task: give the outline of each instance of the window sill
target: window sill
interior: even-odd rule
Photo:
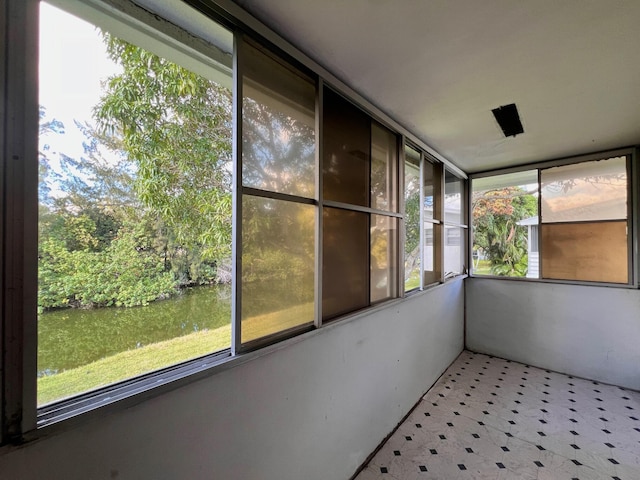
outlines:
[[[472,279],[508,281],[528,283],[542,283],[566,285],[586,286],[628,289],[639,289],[638,285],[632,284],[622,284],[601,282],[579,281],[558,280],[550,279],[531,278],[521,277],[512,277],[489,275],[475,275],[472,273],[467,276]]]

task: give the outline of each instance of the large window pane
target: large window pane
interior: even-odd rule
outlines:
[[[253,47],[246,44],[245,53],[243,87],[242,184],[247,186],[264,190],[313,198],[315,193],[315,86],[313,82]]]
[[[397,159],[398,139],[397,135],[385,128],[375,123],[372,126],[371,174],[371,207],[376,209],[397,212],[397,180],[398,163]]]
[[[539,278],[537,237],[538,223],[538,176],[537,169],[515,173],[481,178],[472,180],[473,271],[474,275],[490,275]]]
[[[628,262],[627,201],[628,193],[626,157],[617,157],[599,161],[592,161],[541,170],[541,203],[542,215],[541,236],[542,273],[543,278],[624,283],[629,282]]]
[[[242,230],[241,318],[242,322],[241,334],[243,343],[274,333],[314,321],[315,206],[245,195],[242,204],[243,211]]]
[[[463,180],[459,178],[452,173],[445,169],[445,185],[444,208],[444,221],[449,223],[462,224],[466,223],[463,217],[464,208],[463,207]]]
[[[323,215],[323,319],[329,319],[341,314],[356,310],[369,305],[369,292],[370,288],[369,277],[369,214],[353,211],[325,207]]]
[[[371,120],[366,114],[332,90],[325,88],[323,117],[324,121],[323,138],[323,189],[324,199],[362,206],[369,206],[370,200],[370,176]]]
[[[423,193],[424,197],[423,212],[424,219],[433,219],[442,220],[440,211],[441,199],[441,177],[440,168],[437,168],[432,162],[425,160],[423,164],[423,170],[424,180]]]
[[[542,278],[623,283],[628,283],[628,263],[627,256],[628,242],[626,221],[607,221],[605,222],[588,222],[545,224],[541,225]]]
[[[38,401],[41,405],[223,349],[230,346],[230,279],[229,272],[231,245],[231,49],[219,52],[230,61],[226,64],[200,64],[187,54],[189,46],[164,44],[161,56],[120,39],[43,2],[41,6],[40,53],[40,147],[38,291]],[[233,34],[211,23],[220,43],[217,48],[232,47]],[[135,37],[144,45],[157,45],[140,31]],[[189,62],[189,70],[173,61]]]
[[[397,281],[398,275],[397,264],[398,250],[397,245],[398,237],[397,226],[398,222],[397,218],[378,215],[371,215],[371,234],[370,238],[371,246],[371,258],[370,262],[371,276],[371,293],[370,298],[372,303],[397,296]]]
[[[465,262],[464,261],[464,251],[466,229],[455,227],[445,225],[444,259],[445,278],[447,278],[464,273]]]
[[[404,260],[405,264],[405,292],[420,287],[420,211],[420,153],[411,147],[405,146],[404,190],[405,210],[405,256]]]
[[[541,210],[542,222],[547,223],[555,222],[607,220],[627,218],[627,184],[626,157],[618,157],[605,160],[586,162],[541,170]]]
[[[426,221],[424,224],[423,236],[424,234],[424,251],[423,276],[424,286],[439,282],[441,269],[440,266],[441,262],[439,259],[439,241],[437,240],[439,237],[438,231],[442,228],[440,224],[436,224]]]

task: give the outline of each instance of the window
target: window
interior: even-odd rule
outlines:
[[[627,156],[612,158],[544,169],[540,170],[541,186],[541,278],[625,283],[629,283],[628,252],[628,190]]]
[[[405,284],[405,292],[424,288],[461,274],[465,272],[465,236],[467,227],[464,223],[464,180],[425,153],[408,144],[405,147]]]
[[[323,110],[323,224],[322,303],[323,319],[329,320],[341,315],[398,295],[398,221],[399,217],[397,193],[398,165],[398,136],[373,120],[369,116],[331,89],[325,88]]]
[[[488,275],[516,277],[539,278],[538,241],[538,170],[527,170],[514,173],[473,179],[472,186],[473,258],[473,274],[478,275]]]
[[[315,82],[301,72],[281,62],[248,43],[243,45],[240,56],[243,75],[242,130],[242,161],[241,258],[236,260],[240,274],[240,345],[303,325],[313,325],[315,320],[315,267],[316,193]]]
[[[193,59],[140,35],[141,46],[42,2],[40,25],[40,146],[38,280],[38,405],[42,405],[231,347],[231,287],[228,269],[231,247],[231,63],[200,65],[197,73],[187,68]],[[216,26],[223,47],[232,45],[232,33]],[[113,28],[127,37],[121,25]],[[181,51],[191,51],[189,46],[180,45]]]
[[[421,176],[421,156],[420,152],[409,146],[405,146],[404,185],[405,219],[404,264],[404,287],[406,292],[420,287],[421,281],[420,272],[421,268],[420,221],[420,204],[421,194],[420,190]]]
[[[423,287],[439,282],[442,276],[442,268],[441,253],[442,249],[440,240],[442,227],[441,223],[442,207],[442,168],[440,164],[436,164],[425,157],[423,163],[423,196],[422,207],[423,215],[423,234],[424,238],[423,257]],[[437,237],[438,241],[434,241]]]
[[[444,247],[444,264],[445,278],[449,278],[466,272],[466,261],[465,242],[463,241],[467,227],[464,220],[465,216],[464,199],[464,181],[448,169],[445,169],[444,206],[444,224],[446,241]],[[448,241],[452,238],[457,238],[459,241]]]
[[[631,154],[624,153],[610,157],[593,156],[570,160],[544,163],[535,169],[473,179],[472,191],[474,231],[474,274],[508,276],[558,280],[629,284],[633,282],[630,272],[631,244],[629,171]]]

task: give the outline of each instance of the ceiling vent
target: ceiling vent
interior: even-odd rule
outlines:
[[[492,110],[493,113],[505,136],[506,137],[515,136],[524,132],[517,108],[515,104],[508,104],[510,105],[505,105]]]

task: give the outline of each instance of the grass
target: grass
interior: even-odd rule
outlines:
[[[129,378],[156,370],[210,353],[228,348],[231,341],[231,329],[230,324],[213,330],[196,332],[169,340],[155,343],[137,349],[125,351],[96,361],[80,367],[64,371],[55,375],[38,378],[38,406]]]
[[[488,260],[479,260],[477,264],[478,265],[474,267],[473,272],[476,275],[491,275],[491,268],[490,261]]]
[[[405,291],[407,291],[411,290],[420,286],[420,273],[418,272],[412,272],[409,278],[405,280],[405,283],[404,287]]]
[[[131,350],[124,351],[77,368],[67,370],[57,374],[38,378],[37,387],[39,406],[124,380],[227,348],[231,345],[231,325],[227,325],[215,329],[196,332],[176,338],[155,343]],[[279,311],[251,317],[242,322],[243,340],[247,341],[311,321],[313,317],[314,302],[310,302]]]

